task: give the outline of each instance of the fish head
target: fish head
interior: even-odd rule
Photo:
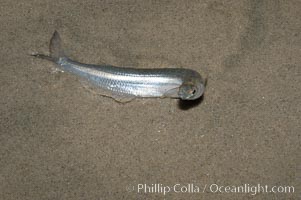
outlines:
[[[192,81],[186,82],[184,83],[180,86],[178,95],[180,99],[185,100],[194,100],[200,98],[203,94],[205,90],[205,87],[203,82],[201,79],[197,79]]]

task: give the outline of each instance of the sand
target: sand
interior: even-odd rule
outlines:
[[[0,50],[1,62],[0,81],[1,88],[0,109],[0,199],[184,199],[297,199],[300,195],[300,169],[301,57],[301,2],[297,0],[283,1],[244,1],[132,1],[128,0],[116,1],[65,1],[59,0],[33,1],[2,0],[0,4],[1,45]],[[49,40],[55,29],[59,32],[71,57],[82,62],[99,64],[104,63],[122,66],[147,67],[183,67],[196,70],[209,79],[203,100],[188,104],[172,99],[139,99],[126,104],[121,104],[86,90],[76,76],[65,73],[55,72],[55,65],[47,61],[36,59],[28,55],[34,52],[47,53]],[[259,184],[271,186],[294,186],[294,193],[256,193],[254,187]],[[250,187],[253,192],[226,192],[221,186],[243,186]],[[153,191],[155,187],[172,189],[165,194],[161,190]],[[221,187],[221,192],[215,191],[216,184]],[[184,191],[191,186],[195,191]],[[181,193],[178,186],[184,187]]]

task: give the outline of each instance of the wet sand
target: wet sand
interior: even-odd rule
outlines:
[[[4,0],[0,4],[1,45],[0,49],[1,59],[0,83],[1,87],[0,110],[0,160],[0,199],[200,199],[296,199],[300,194],[300,169],[301,57],[301,33],[300,1],[173,1],[76,1],[28,1]],[[109,98],[105,98],[85,89],[77,77],[66,73],[55,72],[55,67],[52,63],[29,56],[33,52],[48,53],[49,40],[55,29],[61,34],[70,57],[82,62],[99,64],[104,63],[122,66],[147,67],[183,67],[197,70],[208,78],[206,93],[202,101],[187,104],[173,99],[139,99],[126,104],[120,104]],[[260,193],[255,195],[251,193],[212,193],[209,188],[213,183],[222,186],[258,185],[295,186],[295,193]],[[171,192],[165,195],[159,192],[137,191],[138,184],[173,186],[178,183],[185,187],[191,183],[200,188],[200,192]]]

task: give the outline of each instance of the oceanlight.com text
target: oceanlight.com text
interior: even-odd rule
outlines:
[[[182,184],[178,183],[171,185],[167,185],[158,183],[156,184],[144,184],[128,185],[125,189],[129,192],[135,192],[139,194],[145,193],[150,193],[166,195],[170,193],[221,193],[225,194],[229,193],[246,194],[255,195],[259,193],[295,193],[295,186],[272,186],[260,184],[250,184],[232,185],[210,184],[198,184],[194,183]]]

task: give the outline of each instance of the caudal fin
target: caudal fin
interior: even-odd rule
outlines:
[[[58,32],[56,30],[53,34],[52,38],[51,38],[49,47],[50,53],[50,57],[51,57],[56,60],[57,60],[62,57],[64,57],[64,53],[62,45],[62,41]]]
[[[58,32],[56,31],[55,31],[50,41],[49,47],[50,55],[38,54],[33,54],[31,55],[40,58],[49,60],[55,62],[57,62],[59,59],[60,58],[65,56],[62,45],[62,41]]]

